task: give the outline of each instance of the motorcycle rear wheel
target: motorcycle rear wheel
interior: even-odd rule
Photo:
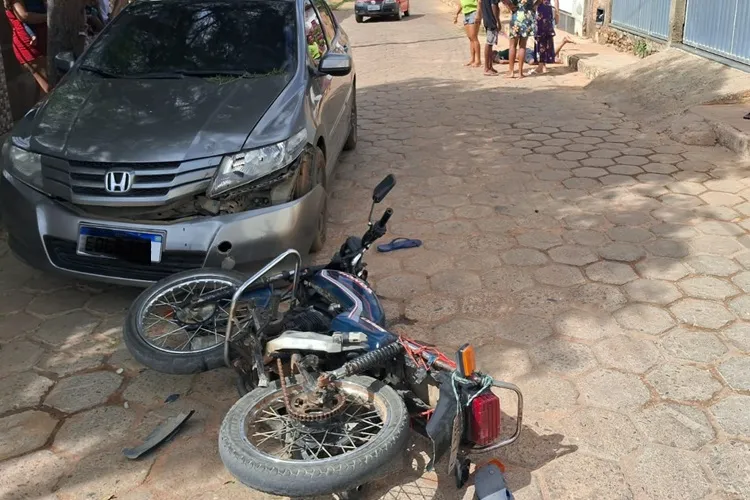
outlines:
[[[216,368],[224,365],[223,346],[230,299],[225,299],[192,311],[184,310],[174,306],[191,293],[195,296],[224,287],[238,288],[246,279],[241,273],[232,271],[199,269],[178,273],[161,280],[142,292],[128,310],[123,330],[124,341],[129,351],[137,361],[154,370],[164,373],[177,375],[198,373]]]
[[[402,399],[394,389],[370,377],[354,376],[337,382],[341,391],[346,395],[348,405],[342,414],[327,421],[303,425],[286,413],[280,381],[273,382],[268,387],[255,389],[236,402],[226,415],[219,432],[219,450],[222,461],[232,475],[248,487],[272,494],[293,497],[305,497],[323,495],[351,490],[381,475],[405,449],[409,435],[409,421],[407,409]],[[290,377],[286,382],[289,395],[302,390],[301,382]]]

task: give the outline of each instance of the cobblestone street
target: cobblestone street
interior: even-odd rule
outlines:
[[[524,393],[525,411],[520,441],[495,455],[505,463],[516,500],[699,499],[750,499],[750,173],[726,149],[689,147],[641,130],[641,125],[590,96],[583,76],[555,66],[550,75],[517,80],[484,77],[481,70],[463,68],[469,50],[460,26],[451,25],[453,7],[424,0],[412,0],[411,16],[399,22],[356,22],[350,9],[337,12],[351,38],[357,69],[360,143],[356,151],[343,156],[331,187],[328,244],[320,258],[329,258],[347,235],[363,233],[373,186],[388,173],[395,173],[398,184],[384,203],[394,208],[389,237],[421,238],[424,247],[366,256],[372,280],[386,307],[392,330],[454,350],[467,341],[477,346],[478,365],[493,376],[518,384]],[[123,314],[139,290],[76,282],[33,271],[17,261],[0,240],[0,499],[82,499],[155,500],[267,498],[235,482],[218,459],[217,434],[223,415],[237,398],[231,371],[219,370],[195,376],[169,376],[146,370],[131,359],[120,338]],[[473,488],[457,491],[452,477],[423,473],[427,444],[417,437],[402,466],[370,487],[370,498],[421,500],[471,498]],[[139,442],[162,420],[188,408],[197,413],[171,443],[139,461],[126,461],[120,449]],[[505,429],[508,433],[516,422],[511,410]],[[516,400],[505,398],[502,405],[509,412]],[[181,394],[177,402],[162,403],[170,394]]]

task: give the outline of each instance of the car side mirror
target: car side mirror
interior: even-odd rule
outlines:
[[[55,68],[62,73],[66,73],[70,71],[73,67],[75,63],[75,55],[71,52],[62,52],[55,55],[54,60]]]
[[[373,203],[380,203],[394,187],[396,183],[396,180],[393,174],[389,174],[376,186],[373,192]]]
[[[331,76],[347,76],[352,70],[352,61],[349,55],[345,54],[331,53],[329,52],[320,59],[318,68],[319,72]]]

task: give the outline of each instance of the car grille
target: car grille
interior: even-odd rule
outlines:
[[[121,278],[149,281],[156,281],[172,274],[183,271],[202,267],[205,260],[205,252],[164,252],[160,264],[140,264],[121,260],[78,255],[75,242],[45,235],[44,240],[47,251],[52,262],[57,267],[72,271]]]
[[[89,205],[130,206],[160,205],[187,195],[205,191],[210,183],[220,158],[213,158],[183,162],[137,163],[110,163],[75,161],[68,161],[45,157],[42,162],[45,187],[53,194],[77,204]],[[109,193],[105,187],[105,175],[109,170],[127,171],[133,174],[132,187],[125,193]]]

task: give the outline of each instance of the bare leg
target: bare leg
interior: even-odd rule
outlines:
[[[518,38],[511,38],[509,41],[509,71],[508,78],[515,78],[515,66],[516,56],[517,52]]]
[[[471,66],[476,67],[481,67],[481,46],[478,37],[479,25],[480,24],[476,23],[470,26],[470,34],[469,36],[472,47],[472,62]]]
[[[493,46],[489,44],[485,44],[484,57],[485,55],[485,65],[484,67],[485,71],[485,75],[491,76],[495,76],[498,72],[494,69],[493,64]]]
[[[470,55],[470,60],[464,65],[468,67],[472,65],[474,60],[474,46],[472,40],[472,35],[473,25],[465,25],[464,27],[469,41]]]
[[[523,72],[525,60],[526,49],[527,41],[527,37],[519,37],[518,40],[519,49],[518,47],[519,60],[518,65],[519,63],[519,78],[524,78],[524,74]]]
[[[43,93],[45,94],[49,93],[49,85],[47,77],[47,58],[43,56],[23,65],[33,76]]]
[[[564,39],[555,51],[555,61],[559,63],[559,56],[562,49],[568,43],[574,44],[577,43],[568,37],[565,37]]]

